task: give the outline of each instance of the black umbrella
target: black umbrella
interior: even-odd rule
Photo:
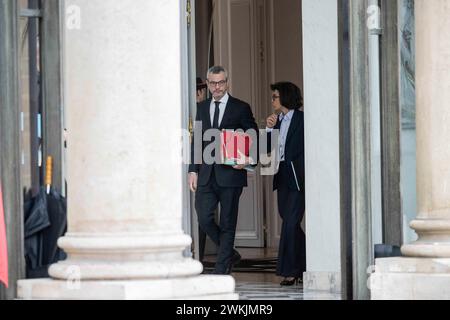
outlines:
[[[25,238],[25,254],[27,278],[37,278],[48,277],[48,266],[66,258],[65,254],[57,245],[57,240],[65,234],[67,226],[66,199],[52,187],[48,194],[45,187],[41,187],[37,196],[25,204],[25,224],[24,228]]]

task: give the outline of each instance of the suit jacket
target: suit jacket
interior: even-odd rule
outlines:
[[[285,144],[285,158],[284,165],[280,166],[280,169],[274,177],[273,185],[273,189],[276,190],[282,185],[286,186],[291,190],[297,190],[304,193],[305,187],[305,177],[304,142],[304,113],[299,110],[295,110],[289,128]],[[280,129],[281,125],[281,121],[278,119],[277,123],[274,129]]]
[[[243,187],[247,186],[247,170],[237,170],[228,165],[216,164],[209,165],[204,163],[200,164],[194,164],[194,147],[195,137],[193,137],[191,145],[191,163],[189,167],[189,172],[194,172],[198,173],[198,185],[203,186],[207,184],[211,176],[212,170],[214,170],[217,183],[222,187]],[[253,128],[257,133],[258,128],[253,115],[249,104],[230,95],[221,123],[218,130],[227,129],[231,129],[236,130],[241,129],[245,131]],[[196,122],[202,122],[202,135],[207,130],[212,128],[210,109],[211,99],[199,103],[197,107]],[[211,142],[202,142],[202,156],[204,150]]]

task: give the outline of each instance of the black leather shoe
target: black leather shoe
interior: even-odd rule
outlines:
[[[231,273],[229,268],[226,269],[226,270],[222,272],[223,271],[219,271],[215,270],[210,274],[219,275],[229,275]]]
[[[232,259],[231,263],[234,265],[238,264],[241,260],[241,256],[238,251],[234,250],[233,253]]]
[[[207,275],[211,275],[218,274],[214,271],[216,270],[207,270],[205,271],[201,274]]]
[[[233,250],[233,255],[229,264],[224,270],[221,267],[219,270],[215,269],[212,273],[213,274],[217,274],[228,275],[232,273],[232,271],[233,267],[241,261],[241,255],[235,250]]]
[[[296,277],[295,278],[289,279],[286,278],[282,281],[280,283],[281,286],[290,286],[297,285],[302,282],[300,278]]]
[[[238,251],[234,250],[233,252],[233,256],[232,257],[231,262],[226,271],[226,274],[231,274],[232,272],[233,267],[238,264],[241,260],[241,256]]]

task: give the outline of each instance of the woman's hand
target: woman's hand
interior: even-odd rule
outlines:
[[[267,120],[266,124],[267,128],[271,129],[275,127],[276,123],[277,123],[278,117],[276,114],[273,114],[267,118]]]

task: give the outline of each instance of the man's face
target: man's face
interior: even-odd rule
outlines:
[[[228,82],[227,80],[224,72],[222,72],[218,74],[209,74],[207,81],[208,86],[210,91],[212,95],[215,100],[220,100],[227,93],[228,89]]]

